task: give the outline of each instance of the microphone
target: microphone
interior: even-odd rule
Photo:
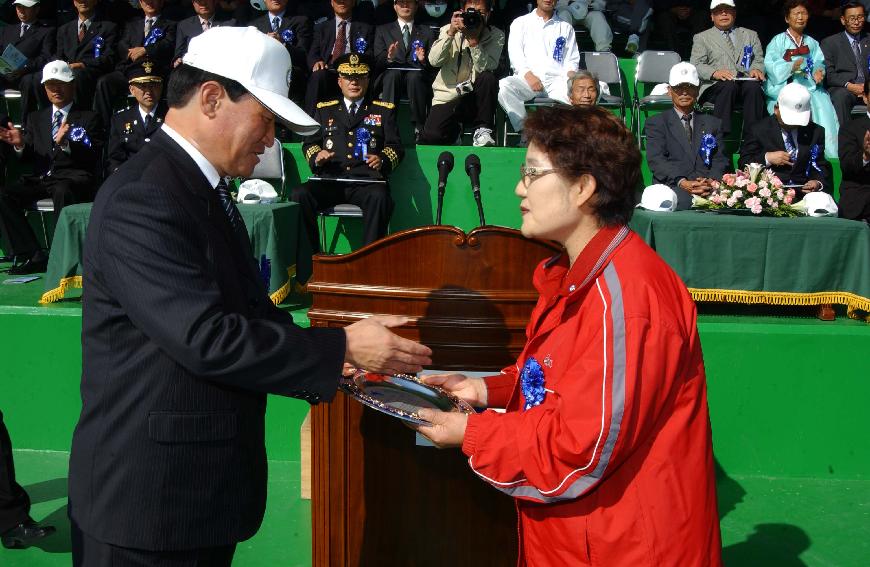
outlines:
[[[454,155],[449,151],[445,151],[440,154],[437,163],[437,167],[439,176],[438,181],[437,207],[436,220],[437,225],[441,225],[441,218],[443,202],[447,179],[454,166]]]
[[[481,162],[477,155],[472,153],[467,156],[465,162],[465,170],[471,181],[471,187],[476,203],[479,216],[480,226],[486,225],[481,201],[479,176],[481,171]]]

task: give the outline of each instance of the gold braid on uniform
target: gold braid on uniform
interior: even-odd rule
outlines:
[[[384,147],[383,152],[389,159],[394,169],[398,166],[399,158],[396,152],[390,147]]]
[[[381,106],[386,108],[391,109],[395,108],[395,104],[390,102],[377,100],[373,100],[373,104]]]
[[[335,99],[337,100],[326,101],[317,103],[317,108],[323,108],[336,105],[339,103],[339,100]]]
[[[318,145],[316,144],[310,147],[309,147],[305,154],[306,161],[310,161],[311,157],[315,155],[323,149]]]

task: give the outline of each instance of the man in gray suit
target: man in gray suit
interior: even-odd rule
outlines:
[[[718,118],[693,111],[697,100],[700,82],[696,68],[691,63],[683,62],[674,66],[670,72],[668,90],[674,105],[673,110],[667,110],[648,119],[645,124],[647,160],[655,183],[668,185],[678,194],[677,210],[689,209],[693,195],[705,196],[711,193],[713,181],[721,180],[731,162],[725,155],[722,143],[721,122]]]
[[[841,126],[848,124],[853,106],[861,103],[865,78],[870,74],[870,66],[867,61],[870,56],[870,37],[863,29],[866,16],[864,6],[856,2],[851,2],[843,6],[840,19],[845,31],[828,37],[821,42],[821,47],[824,54],[826,71],[825,82]]]
[[[694,36],[690,62],[695,65],[702,81],[700,88],[700,103],[714,103],[713,115],[721,120],[723,133],[731,133],[731,117],[738,100],[742,103],[745,125],[750,125],[763,118],[765,101],[762,84],[765,78],[763,49],[756,31],[740,27],[735,27],[736,11],[734,0],[711,0],[711,19],[714,26]]]

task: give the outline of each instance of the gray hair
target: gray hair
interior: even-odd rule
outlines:
[[[569,96],[573,89],[573,85],[576,80],[581,79],[587,79],[592,80],[595,86],[597,92],[600,98],[601,93],[601,89],[599,84],[599,80],[596,74],[590,71],[586,70],[577,70],[573,76],[568,79],[568,92]]]

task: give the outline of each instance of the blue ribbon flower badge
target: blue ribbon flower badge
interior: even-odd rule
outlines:
[[[561,36],[556,39],[553,55],[553,59],[559,63],[564,62],[565,48],[567,41],[565,37]]]
[[[149,34],[146,38],[143,45],[146,47],[151,45],[164,36],[164,33],[162,29],[158,27],[151,29]]]
[[[286,29],[281,32],[281,38],[282,42],[286,44],[290,44],[294,42],[296,37],[294,31],[290,29]]]
[[[805,61],[805,69],[804,69],[808,79],[813,80],[814,63],[811,57],[807,57]]]
[[[78,126],[72,126],[70,130],[69,137],[71,141],[75,142],[79,142],[83,143],[86,147],[91,148],[91,141],[84,127]]]
[[[715,137],[711,134],[705,132],[702,136],[699,150],[699,154],[703,159],[706,166],[709,167],[711,163],[711,152],[718,146]]]
[[[356,142],[353,154],[354,158],[362,160],[365,160],[368,153],[368,145],[371,139],[371,134],[368,129],[361,127],[355,131],[355,136]]]
[[[102,36],[95,36],[92,41],[93,46],[94,50],[94,58],[100,58],[101,52],[105,45],[105,42]]]
[[[818,144],[812,144],[810,151],[810,155],[805,174],[807,176],[809,176],[811,168],[815,170],[820,173],[823,173],[817,162],[820,152],[820,148]]]
[[[271,260],[264,254],[262,254],[260,259],[259,266],[259,274],[263,283],[264,283],[267,292],[268,294],[270,282],[271,276]]]
[[[411,44],[410,48],[411,52],[411,58],[414,63],[418,61],[416,50],[423,47],[423,42],[420,40],[414,40]]]
[[[543,369],[534,357],[530,357],[526,362],[520,376],[522,392],[525,399],[524,411],[530,409],[543,403],[546,393]]]
[[[745,45],[743,51],[743,55],[742,55],[740,63],[746,73],[749,71],[753,57],[753,50],[751,45]]]
[[[358,37],[354,43],[354,49],[357,54],[362,54],[366,51],[367,47],[367,41],[362,37]]]

